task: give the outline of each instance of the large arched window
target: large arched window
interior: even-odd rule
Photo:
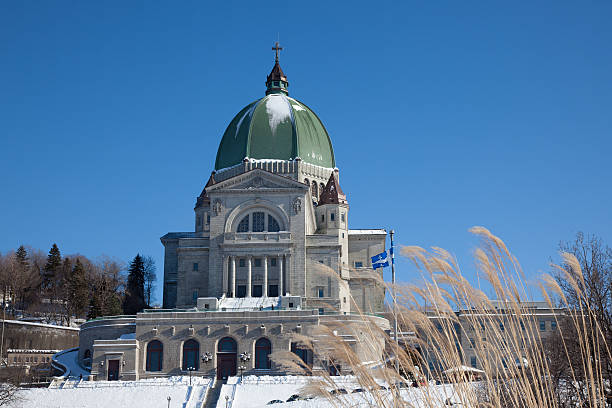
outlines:
[[[279,232],[281,228],[280,224],[274,216],[264,211],[254,211],[242,217],[236,228],[236,232]]]
[[[147,344],[146,357],[146,370],[153,372],[162,370],[163,352],[163,346],[161,342],[157,340],[153,340]]]
[[[190,368],[197,370],[199,369],[199,343],[193,339],[189,339],[184,343],[183,348],[183,364],[182,369],[186,371]]]
[[[271,343],[267,338],[261,338],[256,341],[255,346],[255,369],[270,369],[271,367],[270,361],[269,357],[271,353]]]
[[[226,338],[223,338],[219,341],[217,350],[218,352],[227,353],[236,353],[237,349],[237,345],[235,340],[233,338],[229,337],[224,337]]]

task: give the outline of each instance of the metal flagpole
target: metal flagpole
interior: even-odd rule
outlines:
[[[399,376],[399,364],[398,357],[399,343],[398,338],[397,309],[396,307],[397,303],[396,299],[395,276],[394,248],[394,243],[393,239],[394,231],[393,229],[390,230],[391,250],[391,255],[392,277],[392,291],[393,305],[394,327],[394,336],[396,344],[395,359],[396,372],[397,372]]]

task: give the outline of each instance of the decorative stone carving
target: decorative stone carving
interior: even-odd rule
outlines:
[[[300,197],[296,197],[293,202],[293,208],[294,212],[296,215],[300,213],[301,212],[302,202]]]
[[[222,204],[220,200],[218,199],[214,201],[213,207],[213,211],[216,217],[217,216],[221,213],[222,208]]]

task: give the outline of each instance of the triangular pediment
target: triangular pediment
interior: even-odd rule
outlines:
[[[263,191],[286,190],[308,190],[307,186],[294,180],[260,169],[255,169],[244,173],[240,174],[226,180],[217,183],[206,189],[207,193],[226,191]]]

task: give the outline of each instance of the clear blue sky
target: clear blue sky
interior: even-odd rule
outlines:
[[[193,206],[214,165],[216,149],[227,124],[243,106],[264,95],[264,81],[274,62],[271,46],[280,34],[282,66],[290,82],[290,95],[308,104],[322,119],[332,137],[343,188],[349,199],[352,228],[394,227],[400,244],[443,247],[456,254],[468,276],[473,273],[472,251],[477,242],[466,230],[473,225],[484,225],[506,241],[531,277],[546,270],[560,240],[570,240],[578,230],[596,234],[612,245],[611,137],[612,133],[612,3],[608,1],[460,2],[293,2],[3,1],[0,5],[0,247],[1,253],[25,243],[46,251],[56,241],[63,253],[106,254],[128,261],[138,252],[155,256],[161,277],[163,269],[163,248],[158,238],[169,231],[187,231],[193,228]],[[399,279],[411,281],[415,272],[406,261],[398,264]]]

